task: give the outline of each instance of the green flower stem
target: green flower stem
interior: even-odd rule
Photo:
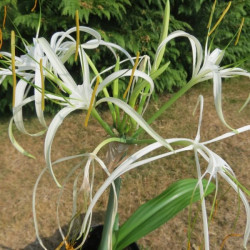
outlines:
[[[139,102],[139,108],[138,106],[137,112],[138,114],[142,114],[143,108],[145,103],[148,96],[149,95],[147,95],[150,89],[150,88],[149,84],[148,87],[147,85],[144,92],[144,96],[143,94],[140,104]]]
[[[86,53],[86,57],[89,64],[96,76],[97,75],[98,75],[100,80],[100,84],[103,80],[102,78],[99,74],[99,73],[94,64],[87,54]],[[116,120],[116,115],[115,110],[112,103],[110,102],[108,102],[108,104],[112,117],[114,124]],[[104,89],[103,87],[103,92],[105,96],[106,97],[110,97],[108,91],[106,87]]]
[[[94,155],[95,153],[95,155],[99,152],[101,148],[105,146],[107,144],[112,142],[116,142],[125,143],[127,142],[126,139],[115,137],[111,137],[113,138],[109,138],[105,140],[98,145],[93,152]]]
[[[135,104],[138,97],[141,92],[148,84],[148,82],[146,81],[142,81],[140,84],[136,85],[133,91],[129,101],[129,105],[133,108],[135,107]]]
[[[110,187],[110,190],[108,204],[105,217],[103,229],[101,242],[99,247],[98,250],[107,250],[108,248],[108,239],[110,230],[113,230],[110,228],[114,225],[111,224],[112,220],[112,216],[114,207],[114,191],[112,187]],[[119,197],[120,188],[121,184],[121,178],[119,177],[114,181],[117,198]]]
[[[138,97],[144,89],[145,98],[148,93],[150,89],[150,87],[147,81],[143,80],[142,82],[138,82],[138,83],[135,88],[131,96],[129,101],[129,105],[134,108],[135,106],[136,101]],[[167,62],[160,68],[156,70],[152,70],[150,73],[150,77],[154,80],[162,74],[168,67],[170,63],[171,62]],[[145,102],[146,101],[142,102],[141,102],[139,106],[143,107]]]
[[[156,70],[152,69],[150,73],[150,78],[151,76],[152,80],[154,80],[162,74],[168,67],[170,63],[170,61],[166,63],[162,66],[162,67]],[[138,108],[137,113],[141,114],[143,112],[143,108],[147,98],[147,94],[149,93],[150,87],[151,86],[147,85],[144,91],[144,96],[142,96],[142,100],[141,100]]]
[[[126,128],[128,117],[129,116],[125,113],[124,113],[122,121],[119,127],[118,126],[118,130],[120,134],[124,134]]]
[[[92,115],[101,125],[110,136],[115,137],[115,135],[109,125],[101,118],[99,114],[95,108],[92,108],[91,115],[92,113]]]
[[[46,72],[46,77],[53,81],[55,83],[60,87],[66,92],[70,95],[71,93],[72,95],[72,91],[64,84],[62,80],[61,80],[52,73],[45,68],[45,69],[47,73]]]
[[[116,114],[113,104],[110,102],[108,102],[108,104],[111,114],[113,121],[114,125],[116,122]],[[106,97],[110,97],[110,96],[106,87],[104,89],[103,87],[103,92],[105,96]]]

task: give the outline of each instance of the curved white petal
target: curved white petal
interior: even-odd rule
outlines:
[[[213,90],[214,100],[216,111],[218,115],[218,116],[223,124],[227,127],[232,130],[234,130],[233,128],[229,126],[227,122],[225,121],[222,109],[222,86],[221,77],[219,72],[214,72],[213,75]]]
[[[79,108],[77,108],[65,107],[57,113],[57,114],[54,118],[49,126],[46,136],[45,140],[44,147],[45,160],[48,168],[54,180],[59,187],[61,186],[54,174],[51,161],[51,149],[54,137],[57,131],[57,130],[62,123],[66,116],[77,109]]]
[[[195,140],[197,142],[201,141],[200,140],[200,132],[202,121],[203,108],[204,104],[204,99],[202,95],[200,95],[198,99],[198,101],[196,107],[194,111],[194,113],[198,105],[199,102],[200,104],[200,111],[199,120],[197,132]]]
[[[41,46],[45,54],[50,62],[52,66],[54,71],[58,74],[63,81],[63,83],[67,88],[73,92],[77,90],[76,89],[77,85],[74,80],[58,57],[52,49],[49,44],[45,38],[40,38],[39,37],[38,42]]]
[[[22,79],[19,80],[16,86],[15,105],[15,106],[13,109],[13,117],[16,125],[20,132],[26,133],[26,131],[24,127],[23,122],[22,108],[26,103],[23,104],[23,101],[25,97],[25,90],[27,86],[28,83],[26,82],[30,80],[28,77],[26,81]]]
[[[240,197],[245,207],[246,215],[247,219],[245,231],[244,236],[243,247],[244,245],[245,249],[247,248],[247,244],[250,236],[250,208],[249,203],[247,199],[242,191],[223,171],[220,171],[219,173],[228,183],[235,191]]]
[[[38,227],[38,223],[36,213],[36,196],[38,185],[42,177],[45,173],[47,169],[48,168],[44,168],[40,174],[37,179],[33,190],[32,201],[32,209],[34,225],[37,239],[39,243],[43,249],[47,250],[47,249],[44,245],[40,236]]]
[[[25,99],[18,104],[18,106],[15,106],[13,109],[13,118],[16,126],[21,132],[31,136],[39,136],[45,133],[46,129],[37,133],[32,134],[28,132],[27,131],[24,126],[22,113],[22,109],[26,104],[31,102],[35,100],[35,99],[34,95]],[[22,87],[20,84],[21,87],[20,90]]]
[[[101,84],[99,86],[97,90],[96,96],[99,92],[101,92],[104,87],[116,79],[119,78],[126,76],[131,76],[132,72],[132,70],[123,69],[115,72],[111,74],[103,80]],[[136,77],[138,77],[142,78],[147,81],[150,85],[150,91],[149,95],[152,94],[152,93],[154,89],[154,83],[151,77],[145,73],[141,71],[137,70],[135,70],[134,75]]]
[[[245,70],[244,70],[240,68],[224,68],[226,69],[221,69],[220,71],[221,77],[226,78],[240,76],[245,76],[250,78],[250,73]]]
[[[202,48],[200,43],[198,39],[192,35],[183,31],[178,30],[178,31],[173,32],[166,37],[158,47],[157,52],[156,50],[155,61],[156,61],[161,51],[169,41],[177,37],[187,37],[189,40],[192,48],[193,62],[193,76],[197,74],[201,66],[203,54],[202,56]],[[196,61],[197,59],[197,63]]]
[[[126,55],[126,56],[130,61],[133,66],[134,64],[134,62],[132,58],[128,52],[120,46],[116,44],[110,42],[106,42],[102,40],[100,41],[100,45],[103,45],[109,47],[114,48],[120,51],[124,54]]]
[[[12,130],[13,124],[13,117],[10,121],[9,128],[8,127],[8,132],[10,140],[13,145],[18,151],[24,155],[25,155],[34,159],[36,158],[31,154],[22,148],[19,143],[15,140]]]
[[[70,34],[74,32],[76,32],[76,27],[74,27],[64,32],[58,32],[53,35],[51,39],[51,46],[56,50],[58,50],[59,46],[61,46],[62,43],[65,38],[67,38],[71,40],[71,41],[75,41],[75,40]],[[85,43],[81,43],[81,46],[85,49],[93,49],[98,47],[100,43],[101,37],[99,33],[93,29],[84,26],[80,26],[79,29],[81,31],[89,34],[95,37],[96,39],[89,41],[88,41]]]
[[[203,145],[209,144],[214,142],[222,140],[227,138],[238,134],[241,133],[248,131],[250,131],[250,125],[246,125],[246,126],[236,129],[236,131],[229,132],[217,137],[205,142],[202,142]]]
[[[42,59],[43,55],[42,51],[39,44],[34,40],[35,47],[34,50],[34,59],[36,64],[35,67],[35,72],[34,83],[36,87],[34,88],[35,102],[35,107],[37,116],[40,123],[45,127],[47,127],[44,117],[42,107],[42,92],[41,94],[42,86],[42,82],[40,68],[40,59]],[[45,66],[44,63],[43,61],[43,66]],[[39,88],[40,90],[40,91],[38,90]]]

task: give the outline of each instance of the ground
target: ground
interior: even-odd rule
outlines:
[[[39,174],[45,165],[43,157],[43,146],[44,136],[38,137],[32,137],[21,134],[15,129],[14,133],[16,138],[26,150],[36,156],[35,160],[24,156],[17,152],[10,142],[7,135],[8,119],[2,117],[0,125],[0,191],[1,195],[0,208],[0,249],[41,249],[37,243],[34,229],[32,213],[32,194],[34,185]],[[120,222],[124,221],[137,207],[164,190],[173,182],[182,178],[195,178],[195,172],[194,157],[192,153],[183,153],[178,156],[172,156],[166,159],[142,167],[132,171],[122,177],[122,187],[119,204]],[[201,135],[201,140],[204,141],[228,132],[227,128],[221,124],[215,112],[211,83],[202,83],[182,97],[177,104],[173,105],[153,126],[164,138],[184,137],[189,138],[195,138],[198,119],[198,111],[194,117],[192,113],[197,101],[199,94],[204,95],[205,101]],[[232,237],[227,238],[223,249],[243,249],[242,242],[246,219],[244,207],[239,201],[237,195],[220,177],[220,189],[217,201],[216,211],[210,224],[210,243],[211,249],[220,249],[223,239],[232,233]],[[95,147],[107,134],[92,118],[87,128],[83,126],[85,115],[82,111],[68,117],[58,131],[52,149],[52,156],[54,160],[61,157],[86,152],[91,152]],[[60,244],[61,239],[57,229],[55,209],[58,195],[58,189],[51,179],[48,173],[42,180],[39,186],[37,198],[37,213],[40,233],[48,249],[53,249]],[[188,209],[186,209],[177,216],[147,236],[137,242],[142,249],[187,249],[188,215]],[[249,166],[250,155],[249,146],[250,142],[249,137],[250,131],[213,144],[211,148],[226,160],[233,169],[238,179],[246,188],[250,188],[249,179],[250,175]],[[241,79],[223,83],[223,109],[226,121],[235,129],[250,123],[250,110],[248,105],[242,112],[238,112],[249,94],[249,80]],[[66,225],[70,217],[71,209],[70,190],[66,189],[61,205],[60,219],[62,225]],[[203,243],[201,219],[198,215],[191,238],[191,249],[200,249]],[[106,193],[95,209],[94,218],[94,224],[102,222],[107,196]],[[151,114],[172,95],[168,94],[159,97],[158,102],[152,102],[147,115]],[[40,128],[34,118],[29,118],[25,121],[28,130],[32,132]],[[72,165],[63,165],[57,167],[56,175],[61,179]],[[96,170],[97,184],[103,181],[104,175],[100,170]],[[193,207],[192,214],[194,219],[199,204]],[[213,197],[209,197],[207,202],[208,208],[213,201]],[[109,118],[106,111],[102,111],[102,116]]]

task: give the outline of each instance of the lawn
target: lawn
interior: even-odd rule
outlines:
[[[45,166],[43,155],[43,146],[44,136],[38,137],[31,137],[21,134],[15,129],[14,133],[17,140],[26,150],[36,156],[35,160],[21,155],[11,144],[8,137],[8,118],[1,118],[0,129],[0,193],[1,197],[0,206],[0,249],[41,249],[37,243],[33,224],[32,211],[32,193],[35,182],[40,172]],[[122,177],[122,188],[120,196],[119,209],[121,222],[125,220],[137,207],[166,189],[172,182],[184,178],[194,178],[196,173],[193,153],[182,153],[181,155],[168,158],[132,171]],[[203,83],[191,90],[166,112],[153,126],[164,138],[184,137],[195,138],[198,120],[198,111],[193,117],[192,113],[195,107],[199,94],[204,95],[205,101],[201,137],[202,142],[215,137],[229,131],[219,120],[214,109],[212,87],[211,83]],[[244,211],[243,204],[239,205],[238,196],[221,180],[215,215],[210,223],[210,243],[211,249],[219,249],[226,236],[233,234],[232,237],[227,238],[223,249],[241,249],[246,217]],[[52,156],[54,160],[64,156],[93,151],[95,147],[106,135],[105,131],[91,118],[88,127],[84,127],[85,112],[78,112],[68,117],[58,131],[52,149]],[[226,160],[235,172],[238,179],[246,188],[250,189],[250,163],[250,132],[246,132],[211,145],[212,149]],[[61,240],[58,234],[55,213],[58,191],[48,173],[39,186],[37,209],[41,234],[45,239],[45,244],[50,250],[58,246]],[[142,239],[138,243],[142,249],[187,249],[188,215],[187,208],[176,217],[152,233]],[[223,82],[223,109],[226,121],[234,128],[250,124],[250,112],[249,105],[242,112],[238,112],[249,94],[249,80],[242,79]],[[203,241],[200,213],[196,220],[191,239],[191,249],[198,250]],[[66,190],[61,206],[61,224],[66,226],[71,214],[71,208],[70,189]],[[94,224],[102,223],[107,197],[106,193],[99,202],[95,209]],[[163,102],[170,98],[170,94],[160,95],[158,101],[152,101],[149,109],[148,116],[157,110]],[[26,121],[27,129],[32,132],[40,128],[35,118],[30,117]],[[56,173],[61,179],[72,165],[63,164],[57,167]],[[96,183],[102,183],[105,177],[101,170],[96,169]],[[200,210],[197,203],[192,210],[192,218],[196,217],[196,212]],[[209,197],[206,205],[210,206],[214,197]],[[102,111],[102,116],[108,116],[108,112]],[[47,117],[48,123],[51,118]]]

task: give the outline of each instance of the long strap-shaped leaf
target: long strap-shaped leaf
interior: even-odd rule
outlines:
[[[168,189],[163,192],[158,196],[142,205],[120,228],[117,234],[116,243],[116,250],[124,249],[125,247],[151,232],[160,226],[165,223],[186,207],[191,203],[200,200],[200,193],[197,187],[197,179],[185,179],[176,182],[171,185]],[[215,186],[213,183],[210,183],[206,191],[205,195],[209,194],[214,191]],[[208,182],[204,179],[202,184],[205,190]],[[197,189],[194,191],[195,187]]]

